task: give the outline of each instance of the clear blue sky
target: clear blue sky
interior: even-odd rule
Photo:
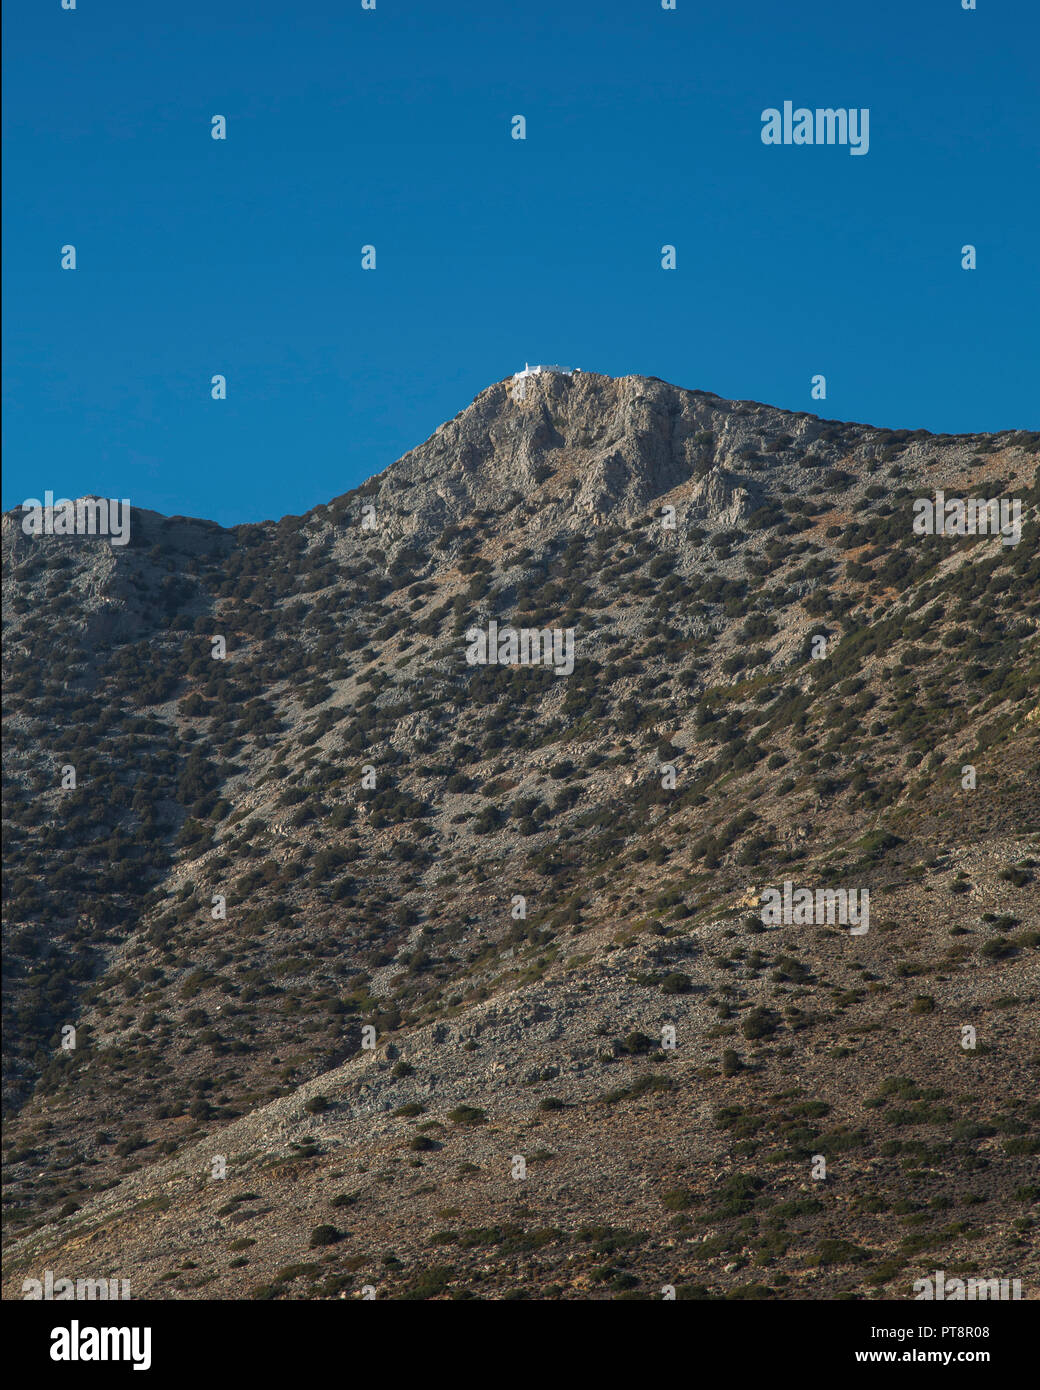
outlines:
[[[377,473],[526,359],[662,377],[680,385],[855,421],[949,432],[1040,426],[1040,106],[1037,96],[1038,0],[980,0],[972,13],[955,0],[680,0],[674,13],[652,0],[385,0],[369,13],[356,0],[82,1],[69,13],[55,0],[9,0],[5,7],[5,509],[41,493],[126,495],[137,505],[231,523],[302,512]],[[870,108],[870,153],[857,158],[841,147],[766,147],[760,113],[788,99],[808,107]],[[812,374],[827,375],[828,400],[810,401]],[[79,268],[62,272],[59,249],[75,244]],[[978,270],[961,270],[963,244],[978,246]],[[213,374],[227,375],[228,400],[210,399]],[[660,269],[662,244],[677,246],[678,269]],[[362,244],[376,244],[377,270],[360,269]],[[227,116],[228,140],[211,140],[212,115]],[[510,138],[513,115],[527,117],[527,141]]]

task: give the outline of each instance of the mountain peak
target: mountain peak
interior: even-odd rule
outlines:
[[[808,412],[792,412],[753,402],[728,400],[706,391],[684,389],[652,376],[613,377],[591,371],[528,367],[486,387],[470,405],[364,487],[366,497],[388,517],[391,533],[430,542],[441,530],[475,515],[512,516],[521,526],[537,515],[537,526],[549,534],[576,524],[598,526],[608,519],[629,523],[653,508],[675,506],[680,528],[699,523],[734,526],[765,502],[793,493],[840,493],[842,486],[876,473],[884,461],[896,458],[920,472],[935,440],[927,431],[896,431],[823,419]],[[943,456],[960,464],[978,437],[944,440]]]

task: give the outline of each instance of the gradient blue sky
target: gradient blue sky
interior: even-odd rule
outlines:
[[[1040,426],[1040,115],[1036,93],[1040,16],[1038,0],[980,0],[972,13],[955,0],[683,0],[669,13],[655,0],[383,0],[369,13],[355,0],[185,0],[176,4],[83,0],[69,13],[55,0],[9,0],[5,7],[5,509],[44,492],[129,496],[135,505],[233,523],[302,512],[380,471],[527,358],[618,375],[634,373],[840,419],[951,432]],[[760,112],[789,98],[798,106],[870,107],[871,151],[763,146]],[[60,271],[59,247],[75,243],[79,269]],[[810,401],[810,377],[827,374],[828,400]],[[378,270],[360,270],[362,244],[377,245]],[[660,270],[662,244],[677,245],[678,270]],[[228,400],[210,399],[211,375],[227,375]],[[977,245],[979,269],[961,270],[960,247]],[[227,142],[209,138],[214,113],[228,117]],[[527,142],[509,138],[513,114],[527,116]]]

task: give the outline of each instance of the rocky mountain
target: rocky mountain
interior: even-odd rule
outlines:
[[[5,1296],[48,1269],[69,1277],[126,1277],[136,1298],[660,1298],[905,1298],[932,1269],[1017,1279],[1037,1298],[1039,914],[1037,432],[950,436],[827,421],[643,379],[554,372],[494,384],[428,440],[360,488],[302,516],[233,528],[134,510],[126,546],[99,535],[28,534],[22,512],[5,515]]]

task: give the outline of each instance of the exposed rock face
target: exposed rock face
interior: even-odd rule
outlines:
[[[1037,434],[937,436],[826,421],[637,378],[547,372],[498,383],[368,484],[301,517],[233,529],[135,510],[126,548],[95,538],[24,535],[19,514],[3,517],[7,707],[5,835],[9,1293],[43,1269],[129,1276],[136,1297],[353,1297],[367,1283],[387,1297],[656,1297],[670,1283],[684,1296],[906,1296],[933,1254],[1037,1282],[1016,1226],[1035,1199],[1037,931]],[[1021,538],[917,534],[914,503],[936,494],[1020,501]],[[788,884],[870,893],[870,930],[853,938],[843,922],[763,924],[763,890]],[[474,661],[471,633],[573,634],[574,670]],[[310,1232],[333,1221],[343,1238],[310,1254]],[[891,1217],[912,1204],[913,1240]],[[812,1181],[809,1162],[823,1153],[829,1178]],[[224,1155],[228,1177],[210,1180],[212,1155]]]
[[[537,499],[540,491],[567,488],[566,511],[626,521],[645,512],[652,502],[674,496],[680,506],[710,520],[730,523],[742,513],[732,493],[741,491],[731,471],[746,471],[746,457],[765,436],[789,435],[792,443],[775,461],[777,477],[798,476],[793,466],[822,431],[818,419],[755,405],[729,402],[706,393],[685,391],[653,379],[635,377],[614,379],[584,372],[573,376],[546,374],[526,379],[524,399],[517,399],[512,380],[492,385],[467,409],[380,477],[392,497],[407,492],[412,521],[404,533],[425,537],[475,511],[502,509],[503,500],[516,495]],[[821,444],[820,465],[842,456],[843,433]]]

